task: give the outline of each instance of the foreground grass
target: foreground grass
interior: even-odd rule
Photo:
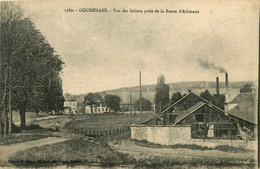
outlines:
[[[12,135],[4,137],[5,138],[0,139],[0,141],[3,145],[7,145],[19,143],[29,141],[41,139],[46,138],[51,136],[43,135],[38,135],[22,134],[23,135],[19,134],[14,134],[16,135]]]
[[[100,165],[106,167],[130,165],[136,168],[172,168],[173,165],[175,169],[176,168],[195,168],[208,167],[212,168],[225,167],[229,168],[235,166],[245,168],[252,168],[255,166],[254,161],[246,161],[219,159],[206,158],[206,159],[189,158],[175,157],[170,158],[161,156],[153,156],[150,158],[141,159],[137,160],[134,158],[128,155],[120,153],[114,150],[104,142],[95,142],[87,141],[81,138],[79,138],[59,143],[50,145],[46,145],[41,147],[36,147],[17,153],[9,158],[9,162],[15,165],[20,167],[27,166],[41,166],[48,167],[46,166],[65,165]]]
[[[91,164],[95,164],[97,163],[103,166],[110,166],[119,165],[125,163],[130,163],[131,161],[127,156],[119,153],[110,148],[107,144],[103,143],[97,143],[83,140],[82,138],[78,138],[60,143],[50,145],[46,145],[41,147],[36,147],[20,152],[16,153],[16,154],[9,158],[9,162],[15,165],[45,165],[43,166],[49,165],[60,165],[69,164],[67,165],[83,164],[87,165]]]
[[[159,144],[150,143],[146,141],[136,141],[136,140],[134,141],[136,145],[145,147],[156,148],[173,148],[171,149],[185,148],[195,150],[199,150],[203,151],[208,150],[217,150],[227,152],[236,153],[240,153],[253,152],[253,150],[250,150],[243,147],[237,147],[226,145],[220,145],[215,147],[211,147],[201,146],[194,144],[177,144],[168,146]]]
[[[22,131],[22,132],[17,129],[20,129],[16,126],[14,126],[14,134],[9,135],[5,136],[4,137],[0,139],[0,143],[3,145],[7,145],[19,143],[29,141],[41,139],[54,136],[52,132],[52,130],[43,128],[38,125],[34,124],[28,126],[26,126],[26,130]]]
[[[148,158],[140,160],[138,160],[135,167],[138,168],[151,168],[155,169],[162,168],[229,168],[227,169],[233,168],[237,168],[250,169],[255,168],[256,164],[254,160],[248,161],[232,160],[207,158],[201,159],[196,158],[192,158],[172,157],[173,158],[157,156],[156,157]]]

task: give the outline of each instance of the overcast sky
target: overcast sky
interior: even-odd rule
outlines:
[[[224,75],[219,73],[218,68],[222,67],[228,72],[230,81],[256,80],[258,67],[258,24],[259,20],[258,1],[217,1],[186,1],[185,5],[182,1],[160,3],[155,1],[148,3],[142,1],[143,5],[138,5],[132,1],[127,3],[113,2],[72,2],[23,2],[22,4],[25,9],[25,15],[29,16],[36,26],[55,49],[65,63],[62,75],[64,92],[68,92],[72,94],[78,94],[138,85],[138,72],[142,69],[142,84],[156,84],[158,75],[163,74],[166,79],[166,83],[185,81],[215,81],[215,77],[219,76],[220,80],[224,80]],[[182,9],[199,10],[200,14],[158,14],[118,13],[64,13],[65,8],[93,8],[124,9],[172,9],[177,10]]]

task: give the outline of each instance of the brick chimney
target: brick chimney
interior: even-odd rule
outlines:
[[[228,74],[226,71],[225,76],[225,97],[224,110],[227,111],[229,110],[229,96],[228,81]]]
[[[225,76],[225,87],[228,88],[228,73],[226,71]]]

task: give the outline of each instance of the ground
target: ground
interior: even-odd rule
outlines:
[[[254,152],[246,150],[238,149],[235,151],[223,151],[223,149],[210,149],[198,147],[186,146],[164,147],[158,145],[154,145],[144,142],[139,142],[131,140],[129,131],[121,134],[111,140],[103,140],[74,133],[68,131],[63,128],[58,132],[54,131],[55,124],[58,120],[62,126],[74,118],[82,118],[82,115],[77,117],[68,115],[64,116],[33,117],[28,125],[35,126],[30,129],[21,133],[11,135],[8,141],[5,142],[1,141],[0,150],[1,155],[0,160],[1,166],[22,167],[32,166],[43,167],[58,167],[62,166],[71,167],[76,166],[85,168],[87,165],[96,168],[110,167],[121,168],[209,168],[254,168]],[[111,124],[107,121],[111,120],[117,124],[125,124],[129,122],[128,116],[122,115],[113,115],[108,117],[104,116],[105,124]],[[114,127],[113,122],[111,126],[101,125],[100,127],[102,114],[100,118],[90,117],[83,121],[87,127],[91,124],[102,129],[102,127]],[[135,120],[139,121],[139,116],[135,116]],[[95,118],[96,123],[93,123]],[[226,148],[232,150],[234,149]]]
[[[202,147],[198,146],[194,148],[191,146],[185,145],[181,146],[184,148],[173,147],[166,147],[160,146],[154,147],[156,146],[150,146],[150,144],[139,142],[131,140],[123,140],[119,142],[111,142],[110,145],[116,150],[122,153],[125,153],[134,156],[137,160],[153,158],[159,157],[170,158],[176,158],[180,157],[188,159],[206,160],[207,159],[211,160],[214,159],[223,160],[231,162],[233,160],[239,160],[242,164],[243,162],[246,164],[251,161],[254,161],[256,152],[248,150],[235,152],[222,150],[222,151],[214,149],[210,151],[210,148]]]

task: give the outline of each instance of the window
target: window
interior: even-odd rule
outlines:
[[[196,120],[199,122],[203,122],[204,120],[204,115],[202,114],[196,114]]]

